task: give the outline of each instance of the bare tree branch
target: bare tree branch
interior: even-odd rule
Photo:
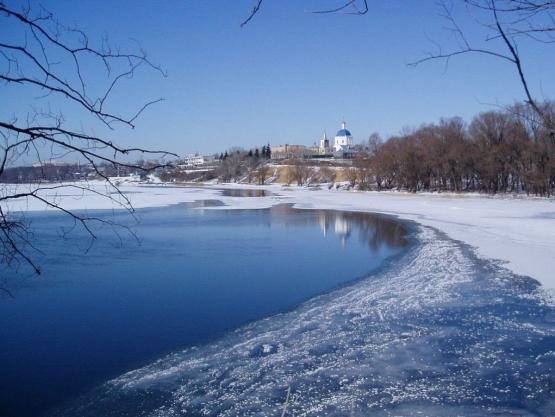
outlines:
[[[516,38],[524,35],[545,43],[550,43],[549,38],[534,38],[539,33],[547,35],[555,31],[555,19],[553,15],[555,11],[555,1],[551,0],[463,0],[470,7],[483,11],[490,19],[489,23],[478,23],[488,31],[483,43],[488,43],[494,40],[501,40],[504,50],[494,45],[490,47],[475,46],[467,37],[465,32],[454,18],[452,10],[444,0],[440,4],[442,15],[450,25],[448,29],[456,35],[459,42],[459,48],[445,52],[439,46],[437,52],[429,52],[423,57],[408,64],[414,67],[426,62],[436,60],[444,60],[447,66],[451,58],[467,54],[478,54],[487,55],[508,62],[514,66],[525,95],[527,102],[531,107],[542,119],[547,127],[555,134],[555,126],[551,116],[543,111],[533,96],[525,73]],[[538,23],[543,21],[543,27]]]
[[[330,9],[312,11],[311,13],[318,14],[323,14],[343,12],[345,10],[351,9],[354,10],[345,14],[363,15],[367,13],[369,9],[367,0],[348,0],[334,8]],[[263,2],[263,0],[256,0],[256,2],[247,18],[240,24],[240,27],[243,27],[249,23],[257,14],[260,10]],[[357,6],[358,3],[362,3],[362,7]]]
[[[240,27],[243,27],[249,23],[255,16],[259,11],[262,4],[263,0],[257,0],[256,4],[253,7],[249,15],[240,25]]]
[[[10,211],[8,203],[20,200],[34,200],[69,217],[91,237],[91,244],[96,238],[95,225],[104,224],[116,229],[123,227],[108,219],[87,215],[67,209],[57,197],[61,190],[77,190],[85,194],[98,195],[133,214],[131,201],[106,172],[105,167],[113,167],[147,173],[170,165],[166,162],[155,162],[147,165],[129,162],[125,159],[134,154],[164,159],[178,156],[170,152],[118,145],[105,137],[69,127],[63,113],[52,109],[52,104],[60,102],[60,98],[87,117],[91,115],[112,131],[118,124],[133,128],[138,117],[151,105],[161,102],[162,97],[142,104],[128,115],[121,115],[110,108],[111,97],[117,94],[118,87],[125,80],[131,79],[141,69],[149,69],[166,76],[160,66],[152,62],[140,45],[133,51],[127,52],[111,47],[104,38],[100,47],[93,46],[85,33],[77,28],[68,28],[59,23],[51,13],[42,8],[34,12],[29,5],[17,11],[0,0],[0,24],[9,24],[16,34],[11,41],[0,41],[0,87],[7,88],[28,87],[40,93],[40,100],[52,99],[46,109],[36,108],[25,116],[15,116],[10,120],[0,120],[0,262],[9,263],[23,261],[39,275],[40,269],[26,250],[36,250],[29,225],[19,220],[18,214]],[[106,190],[102,191],[87,182],[67,184],[52,184],[47,178],[46,170],[52,161],[62,160],[71,156],[85,162],[95,177],[105,182]],[[38,161],[40,176],[24,189],[7,185],[7,171],[18,165],[23,157]],[[107,86],[94,89],[87,85],[87,72],[95,62],[105,71]]]
[[[347,14],[363,15],[367,13],[369,9],[367,0],[361,0],[362,8],[358,8],[357,5],[358,0],[350,0],[335,8],[325,10],[313,11],[312,13],[318,14],[335,13],[340,12],[349,8],[354,9],[354,12],[347,12]]]

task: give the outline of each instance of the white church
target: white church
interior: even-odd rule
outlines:
[[[333,142],[333,146],[330,146],[330,142],[327,136],[326,132],[324,132],[324,137],[320,141],[319,154],[324,155],[333,154],[336,156],[344,156],[352,153],[353,149],[353,138],[350,131],[346,129],[346,124],[343,120],[340,130],[336,134]]]

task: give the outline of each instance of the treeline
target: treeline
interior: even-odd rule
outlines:
[[[44,164],[40,166],[26,166],[7,168],[2,171],[0,177],[0,183],[33,183],[43,181],[53,182],[72,181],[80,180],[88,178],[93,171],[92,167],[75,164],[56,165],[54,164]]]
[[[0,174],[0,183],[26,183],[49,182],[60,182],[75,181],[95,179],[102,179],[101,175],[105,177],[122,176],[127,176],[131,174],[139,174],[144,175],[147,169],[158,164],[158,161],[141,161],[134,162],[134,165],[144,168],[138,169],[130,166],[118,165],[111,163],[100,163],[96,165],[96,168],[89,164],[66,163],[62,164],[50,163],[44,163],[40,165],[32,166],[24,166],[5,168]]]
[[[262,152],[257,149],[246,151],[240,148],[233,148],[221,155],[220,163],[216,169],[216,175],[221,181],[226,182],[237,181],[255,182],[263,185],[270,175],[270,170],[267,163],[271,156],[271,150],[270,145],[262,146]]]
[[[231,154],[235,154],[239,153],[250,158],[260,159],[258,158],[267,159],[271,159],[271,148],[269,144],[268,145],[264,145],[261,149],[255,148],[255,150],[251,149],[246,153],[241,149],[230,150]],[[218,160],[221,161],[226,160],[230,155],[227,150],[225,153],[220,153]]]
[[[517,104],[503,111],[491,111],[479,114],[466,124],[461,118],[442,119],[438,123],[425,125],[384,141],[374,134],[354,161],[353,184],[362,189],[402,189],[412,191],[472,191],[492,193],[505,192],[521,192],[543,196],[553,195],[555,188],[555,133],[546,127],[545,119],[541,120],[536,113],[526,105]],[[554,120],[555,103],[543,103],[543,113]]]
[[[190,170],[190,171],[173,168],[167,168],[157,173],[160,180],[164,182],[196,182],[209,181],[217,177],[214,170]]]

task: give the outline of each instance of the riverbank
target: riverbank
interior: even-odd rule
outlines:
[[[152,185],[126,184],[121,187],[135,208],[155,207],[206,199],[219,199],[229,208],[266,208],[279,203],[288,202],[299,208],[314,209],[332,209],[352,211],[364,211],[388,214],[435,228],[446,233],[449,237],[472,246],[480,257],[498,260],[514,273],[534,278],[546,288],[555,291],[555,275],[552,270],[552,264],[555,257],[555,201],[550,199],[528,198],[494,197],[474,195],[436,194],[419,194],[392,192],[358,192],[326,189],[314,190],[309,188],[274,185],[257,187],[237,184],[206,184],[199,188],[179,187],[161,184]],[[118,209],[114,202],[90,192],[66,190],[54,197],[68,209]],[[272,193],[268,197],[244,198],[221,196],[221,187],[266,189]],[[39,201],[18,201],[11,204],[10,208],[14,210],[41,210],[45,208]],[[95,187],[104,187],[100,183]]]
[[[551,416],[555,406],[551,384],[555,357],[552,350],[555,335],[551,320],[553,308],[543,302],[532,280],[514,275],[504,268],[477,258],[469,248],[430,228],[417,226],[414,232],[418,242],[400,259],[396,259],[367,278],[309,300],[291,311],[271,316],[230,332],[217,341],[172,353],[102,384],[49,416],[97,416],[100,410],[106,416],[136,415],[155,416],[232,416],[280,415],[286,402],[289,414],[309,417],[322,416],[383,416],[478,417],[506,415]]]
[[[269,316],[229,332],[217,340],[154,357],[152,362],[108,380],[52,412],[49,416],[144,415],[195,415],[222,416],[278,414],[290,390],[289,410],[296,415],[316,416],[365,415],[492,416],[513,414],[547,416],[555,409],[551,387],[554,362],[553,287],[510,272],[521,264],[539,276],[548,275],[554,243],[552,233],[555,218],[552,201],[535,199],[507,199],[470,196],[359,192],[272,186],[212,185],[192,188],[173,185],[126,185],[121,188],[136,208],[170,205],[178,219],[182,217],[180,202],[218,200],[225,205],[199,203],[193,217],[262,215],[264,210],[238,211],[234,209],[258,209],[288,203],[312,216],[314,209],[383,213],[414,221],[412,235],[416,242],[404,255],[378,269],[368,277],[310,299],[290,311]],[[154,312],[170,306],[189,306],[190,291],[170,292],[178,298],[170,303],[159,300],[160,286],[167,282],[168,261],[175,259],[176,278],[191,272],[185,256],[222,269],[216,276],[242,277],[252,258],[248,253],[244,260],[223,261],[223,256],[230,256],[229,241],[239,248],[254,247],[264,260],[264,267],[254,265],[255,281],[268,288],[264,268],[276,272],[277,265],[287,269],[277,277],[279,281],[302,263],[273,251],[259,252],[270,239],[258,235],[258,241],[242,231],[223,240],[220,255],[214,249],[214,235],[171,225],[161,232],[158,244],[147,237],[147,246],[175,248],[172,239],[190,234],[192,244],[184,254],[164,254],[164,262],[158,265],[146,297],[154,302]],[[295,249],[298,226],[293,223],[279,246],[324,268],[320,273],[306,269],[296,282],[323,282],[324,272],[336,277],[334,254],[308,253],[306,243]],[[112,201],[66,189],[63,195],[51,196],[69,208],[85,210],[118,208]],[[171,336],[188,334],[179,328],[191,314],[177,314],[177,322],[169,327]],[[153,250],[142,244],[138,250],[126,245],[118,250],[142,251],[141,259],[151,259]],[[216,225],[219,232],[239,223],[228,217]],[[136,338],[159,341],[145,332],[142,321]],[[45,210],[38,205],[19,202],[21,210]],[[268,191],[264,196],[239,192],[247,188]],[[502,262],[491,261],[487,251],[499,251]],[[318,224],[325,232],[332,223],[319,217]],[[91,322],[98,323],[96,307],[83,308],[93,315]],[[116,262],[105,266],[123,278],[127,272],[114,270]],[[132,219],[120,211],[113,216],[129,223]],[[333,222],[335,233],[346,233],[341,223]],[[205,294],[218,295],[223,288],[219,284]],[[370,232],[380,230],[376,225],[366,225]],[[114,323],[114,315],[106,314],[107,323]],[[360,266],[360,261],[348,261],[347,266]],[[272,289],[271,298],[283,298]],[[90,254],[80,260],[91,263]],[[162,216],[156,227],[168,220]],[[251,219],[242,224],[252,227]]]

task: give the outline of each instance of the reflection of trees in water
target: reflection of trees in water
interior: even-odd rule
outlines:
[[[264,197],[269,195],[265,190],[257,189],[221,189],[221,196],[232,197]]]
[[[283,227],[295,229],[305,227],[319,227],[324,236],[330,235],[340,237],[343,247],[351,237],[358,234],[360,241],[367,244],[372,251],[376,251],[385,246],[392,248],[399,248],[407,245],[406,234],[406,229],[398,222],[383,216],[369,213],[336,211],[330,210],[306,210],[294,209],[288,204],[281,204],[271,207],[269,217],[267,210],[248,210],[249,215],[245,222],[260,225]],[[26,281],[27,275],[34,278],[35,274],[29,274],[25,271],[13,270],[0,270],[0,298],[10,297],[12,292],[16,292],[22,287],[33,285],[35,281]],[[223,206],[222,202],[218,200],[199,200],[189,203],[184,203],[184,207],[196,209],[190,213],[207,213],[202,209]],[[60,227],[59,216],[53,215],[51,219],[42,223],[48,227]],[[245,210],[226,210],[217,212],[219,216],[236,216]],[[75,235],[76,240],[66,244],[76,249],[79,244],[79,235]],[[172,210],[171,208],[165,209],[148,209],[147,212],[164,213],[160,210]],[[236,224],[232,218],[228,225]],[[180,227],[180,223],[176,223],[176,227]],[[44,236],[52,236],[51,232]],[[141,235],[140,229],[137,234]]]
[[[191,208],[203,208],[220,207],[225,205],[224,203],[218,200],[217,200],[211,199],[213,200],[197,200],[191,203],[185,203],[186,207]]]
[[[294,209],[288,205],[279,205],[271,208],[271,223],[275,225],[281,224],[287,227],[297,227],[319,225],[323,235],[334,234],[340,238],[344,246],[355,230],[361,241],[367,244],[373,252],[385,245],[391,247],[402,247],[407,244],[406,235],[408,231],[398,222],[377,214],[358,212],[348,212],[328,210],[302,210]]]

